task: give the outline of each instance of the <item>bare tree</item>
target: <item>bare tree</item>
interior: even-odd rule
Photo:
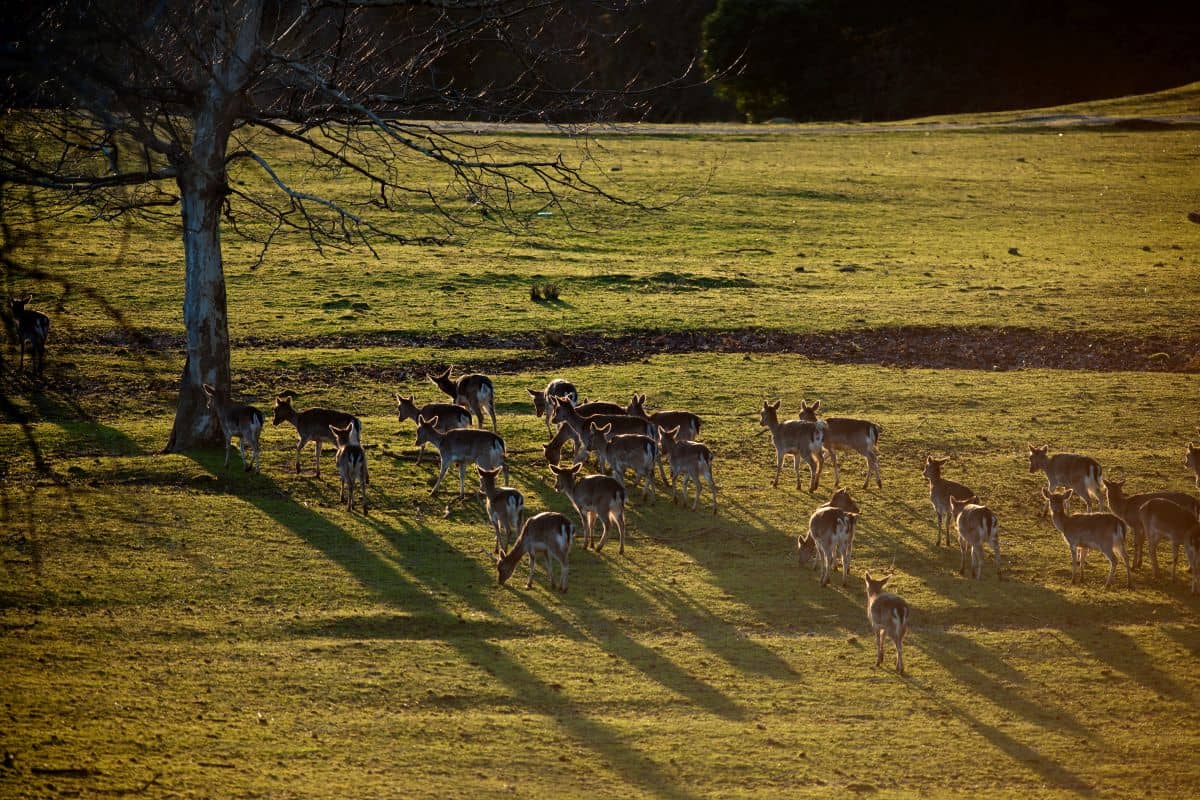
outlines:
[[[84,206],[100,219],[120,217],[178,224],[186,265],[183,319],[186,332],[186,357],[168,452],[216,440],[216,421],[205,409],[202,385],[229,386],[230,346],[221,234],[243,235],[267,247],[278,235],[303,234],[316,248],[366,246],[381,242],[437,243],[474,228],[518,229],[547,207],[578,225],[598,202],[610,209],[643,207],[610,186],[584,147],[568,156],[522,148],[500,139],[457,135],[452,128],[414,121],[450,115],[465,120],[579,121],[622,99],[622,92],[602,92],[553,65],[579,58],[593,44],[585,19],[575,25],[567,15],[596,12],[597,4],[525,0],[216,0],[194,3],[183,0],[58,0],[8,21],[11,43],[2,53],[6,115],[0,120],[0,185],[24,187],[24,209]],[[337,180],[314,187],[304,179],[316,171]],[[13,203],[11,188],[0,202]]]

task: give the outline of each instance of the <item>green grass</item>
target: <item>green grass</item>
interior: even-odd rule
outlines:
[[[825,364],[794,355],[690,354],[563,370],[591,398],[621,399],[643,390],[652,408],[687,407],[702,415],[721,494],[720,515],[631,501],[626,554],[573,550],[568,594],[549,592],[543,566],[527,592],[524,566],[500,588],[480,503],[454,503],[454,475],[434,500],[426,495],[437,466],[414,463],[413,424],[396,422],[392,392],[436,399],[423,371],[441,363],[513,363],[494,375],[513,477],[532,510],[567,509],[539,455],[546,432],[523,391],[552,377],[506,336],[532,331],[757,326],[793,331],[908,324],[1000,324],[1103,335],[1192,334],[1199,227],[1185,220],[1196,184],[1196,131],[1109,133],[1000,133],[636,137],[603,141],[633,188],[714,177],[702,196],[611,232],[565,235],[554,221],[528,241],[481,237],[466,247],[388,250],[320,259],[298,242],[284,242],[255,273],[245,269],[252,250],[231,246],[229,295],[234,338],[256,340],[233,354],[238,392],[265,410],[282,387],[302,392],[296,406],[342,406],[363,416],[372,480],[369,517],[341,510],[329,457],[323,481],[294,473],[291,426],[265,429],[261,475],[245,475],[218,450],[163,456],[179,365],[175,344],[143,350],[77,294],[53,312],[49,286],[34,287],[55,320],[45,385],[12,379],[5,397],[29,422],[0,425],[0,677],[5,713],[0,750],[14,753],[14,767],[0,769],[0,796],[298,797],[401,796],[828,797],[832,792],[887,796],[1184,796],[1194,793],[1200,701],[1198,599],[1165,578],[1102,590],[1103,560],[1093,556],[1083,585],[1073,586],[1063,540],[1038,513],[1039,476],[1027,473],[1027,442],[1090,453],[1133,488],[1193,488],[1183,466],[1200,375],[1036,370],[993,372]],[[848,586],[824,588],[795,561],[795,537],[832,482],[828,472],[817,498],[794,488],[788,469],[773,490],[774,455],[754,411],[779,396],[791,417],[803,398],[820,398],[827,414],[865,416],[881,423],[884,488],[858,491],[865,463],[851,456],[842,475],[864,507]],[[179,249],[168,232],[62,225],[28,257],[102,290],[150,335],[178,336]],[[920,464],[926,452],[954,455],[946,473],[973,486],[1000,517],[1008,580],[998,582],[990,558],[980,582],[959,577],[957,551],[938,547]],[[914,605],[905,678],[874,666],[860,572],[895,567],[894,588]],[[455,343],[388,347],[373,338],[392,333],[497,333],[497,348],[475,351]],[[531,304],[527,285],[537,276],[563,286],[563,306]]]

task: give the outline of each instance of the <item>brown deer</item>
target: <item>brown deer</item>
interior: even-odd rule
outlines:
[[[1124,491],[1125,481],[1102,479],[1102,483],[1109,510],[1124,521],[1134,536],[1134,548],[1133,569],[1137,570],[1141,568],[1146,532],[1142,526],[1139,510],[1150,499],[1163,498],[1190,510],[1194,516],[1200,516],[1200,502],[1190,495],[1182,492],[1163,491],[1159,492],[1146,492],[1128,495]]]
[[[1066,506],[1073,493],[1071,488],[1049,492],[1043,486],[1041,493],[1050,508],[1053,524],[1059,530],[1069,547],[1072,565],[1072,583],[1082,583],[1084,560],[1089,549],[1099,550],[1109,562],[1110,570],[1104,588],[1109,588],[1116,572],[1117,555],[1124,564],[1127,576],[1127,585],[1132,589],[1132,581],[1129,562],[1124,541],[1127,525],[1116,515],[1109,513],[1094,513],[1070,514]]]
[[[855,514],[860,514],[860,507],[845,487],[835,490],[828,501],[818,508],[831,507]],[[817,553],[815,538],[809,536],[806,530],[805,535],[796,537],[800,563],[801,567],[813,560]],[[819,558],[816,565],[820,565]]]
[[[642,481],[642,499],[655,503],[654,467],[658,462],[659,448],[656,440],[643,434],[613,434],[611,422],[599,428],[593,421],[588,428],[588,449],[594,451],[600,464],[608,466],[613,477],[624,486],[624,474],[627,469],[631,471]]]
[[[877,444],[882,431],[881,426],[866,420],[838,417],[828,417],[823,420],[825,424],[824,439],[824,450],[829,453],[831,463],[834,469],[835,487],[840,485],[838,451],[853,451],[863,455],[867,462],[867,475],[863,486],[864,490],[868,488],[872,473],[874,473],[878,488],[882,486],[879,468]],[[810,404],[802,400],[799,420],[817,423],[821,400],[816,400]]]
[[[589,427],[592,423],[600,427],[611,425],[612,434],[639,434],[657,439],[657,431],[654,424],[645,419],[624,414],[606,414],[602,413],[586,415],[581,414],[569,398],[553,398],[552,422],[569,424],[583,446],[575,454],[575,464],[583,463],[587,458],[590,436]],[[663,478],[666,483],[664,470]]]
[[[1177,569],[1179,550],[1183,545],[1188,558],[1189,571],[1193,576],[1192,591],[1195,592],[1195,578],[1196,564],[1194,555],[1187,552],[1189,543],[1196,537],[1200,536],[1200,523],[1194,510],[1183,506],[1163,497],[1157,497],[1144,502],[1138,510],[1139,525],[1146,535],[1155,581],[1159,576],[1157,557],[1157,546],[1160,540],[1167,539],[1172,543],[1172,563],[1171,580],[1174,581]]]
[[[495,433],[473,428],[448,430],[444,433],[438,432],[438,420],[421,417],[418,421],[416,444],[431,443],[438,449],[441,462],[439,476],[430,492],[431,496],[435,494],[450,466],[457,464],[459,468],[460,488],[459,499],[465,498],[465,472],[467,463],[473,463],[482,468],[503,468],[505,483],[509,480],[504,440]]]
[[[224,466],[228,467],[230,452],[234,435],[239,438],[239,451],[246,471],[258,471],[260,466],[259,439],[264,422],[263,413],[253,406],[231,402],[226,391],[217,388],[208,384],[202,384],[203,390],[207,398],[207,408],[215,412],[221,429],[225,446],[225,459]],[[246,460],[246,448],[251,449],[252,457],[250,461]]]
[[[551,430],[551,413],[553,409],[551,403],[551,397],[562,397],[569,398],[573,403],[578,404],[578,395],[575,385],[563,379],[555,379],[550,381],[543,390],[526,389],[533,402],[535,415],[544,419],[548,435]]]
[[[368,505],[366,492],[369,481],[367,462],[365,451],[359,443],[353,425],[348,424],[343,427],[329,425],[329,431],[333,436],[336,449],[336,464],[341,482],[341,492],[339,499],[345,499],[347,511],[352,512],[354,507],[353,496],[355,486],[359,485],[362,496],[362,510],[364,515],[368,515]]]
[[[998,533],[999,522],[997,516],[987,507],[979,503],[978,498],[974,496],[963,499],[950,496],[951,515],[957,527],[961,556],[959,574],[966,574],[966,567],[969,555],[971,566],[971,576],[976,579],[981,578],[984,560],[984,545],[989,546],[994,555],[998,580],[1003,580],[1002,558]]]
[[[1200,489],[1200,446],[1195,445],[1193,442],[1188,442],[1185,460],[1185,466],[1193,473],[1197,488]]]
[[[941,468],[951,459],[948,457],[940,459],[927,455],[922,474],[929,481],[931,502],[937,515],[937,534],[936,546],[941,546],[943,527],[943,517],[945,521],[945,534],[946,544],[950,545],[950,528],[952,521],[950,501],[951,496],[964,497],[972,497],[977,495],[974,491],[960,483],[941,477]]]
[[[1051,492],[1060,487],[1070,488],[1075,495],[1085,503],[1086,511],[1091,513],[1093,499],[1097,504],[1097,511],[1104,511],[1103,497],[1101,489],[1102,471],[1100,464],[1093,458],[1072,453],[1062,453],[1050,454],[1048,445],[1040,447],[1029,445],[1029,473],[1035,473],[1040,470],[1047,475],[1047,490]],[[1048,508],[1043,508],[1043,517]]]
[[[883,643],[885,635],[893,640],[896,650],[896,670],[900,675],[904,675],[903,652],[903,641],[907,632],[911,610],[909,604],[900,596],[883,591],[884,587],[890,579],[890,575],[878,580],[872,578],[869,571],[864,574],[867,596],[867,616],[876,640],[877,650],[876,667],[881,666],[883,659]]]
[[[419,424],[420,417],[437,418],[436,428],[440,434],[451,430],[471,427],[472,418],[470,412],[462,406],[450,403],[428,403],[420,407],[415,406],[415,396],[401,397],[398,393],[393,395],[397,406],[399,423],[409,420]],[[416,463],[420,466],[426,446],[421,445]]]
[[[494,528],[496,539],[495,554],[508,547],[508,535],[517,536],[521,528],[521,519],[524,509],[524,498],[520,491],[511,487],[496,487],[496,476],[501,472],[500,468],[489,469],[477,466],[480,482],[480,490],[486,499],[486,508],[489,519]]]
[[[450,377],[452,366],[441,373],[434,375],[426,374],[427,379],[452,398],[454,403],[471,410],[477,418],[480,429],[484,427],[483,409],[487,410],[493,426],[493,432],[497,431],[494,403],[495,394],[492,381],[488,376],[480,374],[465,374],[454,379]]]
[[[298,413],[292,405],[292,400],[299,395],[293,391],[287,390],[276,395],[273,416],[272,425],[276,426],[283,422],[290,422],[296,428],[299,438],[296,452],[295,467],[296,474],[300,473],[300,455],[307,443],[311,441],[315,442],[315,477],[320,478],[320,459],[323,443],[335,444],[335,440],[330,431],[330,427],[351,427],[354,443],[361,444],[361,421],[356,417],[348,413],[321,408],[310,408]]]
[[[19,370],[23,370],[26,347],[30,349],[31,367],[34,374],[41,375],[44,368],[45,347],[48,337],[50,322],[46,314],[25,307],[34,300],[31,294],[23,298],[10,298],[10,307],[20,348]]]
[[[594,475],[578,478],[582,466],[578,464],[569,467],[549,466],[556,478],[555,489],[568,497],[580,518],[585,531],[584,544],[585,550],[592,545],[594,523],[599,520],[603,527],[603,532],[595,548],[597,552],[601,551],[611,527],[615,525],[619,534],[619,553],[623,555],[625,532],[624,507],[626,496],[625,488],[612,477],[600,475]]]
[[[511,550],[502,553],[497,560],[498,578],[501,585],[505,584],[525,555],[529,557],[529,577],[525,589],[531,589],[537,555],[544,555],[551,586],[566,593],[569,564],[569,552],[575,533],[574,525],[566,516],[557,512],[542,512],[527,519]],[[559,568],[559,577],[556,583],[553,568],[555,562]]]
[[[777,471],[772,485],[777,488],[785,455],[793,455],[796,477],[796,488],[801,489],[800,464],[802,459],[808,464],[810,471],[809,493],[814,492],[819,485],[822,461],[820,455],[824,441],[824,424],[798,420],[789,420],[781,423],[778,419],[778,410],[781,404],[781,399],[771,403],[764,401],[760,414],[760,425],[771,434],[776,453]]]
[[[661,449],[670,464],[671,478],[672,502],[677,502],[678,498],[676,485],[679,477],[683,475],[683,499],[685,504],[689,493],[689,483],[694,482],[696,486],[696,497],[691,508],[697,511],[702,491],[702,478],[708,481],[712,494],[713,504],[712,510],[715,515],[718,509],[717,500],[717,491],[712,473],[713,457],[710,449],[704,443],[686,440],[680,434],[678,427],[660,430]]]
[[[829,584],[834,563],[840,559],[842,574],[842,586],[845,586],[848,576],[856,524],[859,514],[845,511],[831,506],[820,506],[810,517],[806,540],[812,544],[802,544],[800,549],[802,562],[805,563],[805,554],[815,551],[819,558],[821,570],[820,584],[823,588]]]
[[[678,428],[680,439],[688,441],[695,441],[699,435],[702,422],[699,416],[691,412],[682,410],[662,411],[647,413],[644,407],[646,395],[634,393],[625,411],[629,415],[647,419],[655,424],[660,431],[670,428]]]

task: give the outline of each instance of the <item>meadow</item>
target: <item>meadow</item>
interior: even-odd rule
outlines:
[[[260,475],[247,475],[219,449],[163,456],[181,361],[182,248],[170,228],[87,223],[77,214],[41,224],[14,257],[69,278],[73,285],[19,283],[53,320],[44,381],[5,372],[9,417],[0,428],[1,796],[290,797],[611,797],[887,796],[1180,797],[1200,786],[1199,596],[1145,568],[1103,590],[1104,561],[1093,554],[1083,584],[1072,585],[1066,544],[1039,511],[1041,476],[1028,473],[1027,443],[1090,454],[1133,489],[1196,489],[1183,466],[1185,442],[1196,437],[1197,370],[955,369],[821,361],[799,352],[658,352],[623,361],[562,354],[553,334],[637,334],[754,329],[792,334],[901,327],[1021,327],[1061,341],[1156,338],[1176,348],[1195,348],[1200,226],[1187,221],[1200,187],[1200,129],[1162,129],[1010,127],[1008,117],[963,130],[864,129],[601,134],[592,146],[614,187],[633,195],[677,200],[658,211],[592,216],[583,230],[547,216],[522,238],[481,232],[453,245],[317,253],[304,240],[280,240],[256,268],[257,246],[226,239],[235,395],[269,412],[275,391],[295,389],[298,407],[338,407],[361,415],[372,477],[369,516],[344,511],[327,451],[322,478],[293,473],[294,429],[266,425]],[[439,400],[423,373],[450,364],[492,373],[513,477],[530,510],[568,510],[540,454],[546,433],[525,392],[563,375],[594,400],[646,392],[649,408],[687,408],[702,415],[721,497],[718,515],[631,498],[626,552],[573,550],[569,592],[550,592],[542,564],[529,591],[524,568],[499,587],[480,500],[457,501],[453,476],[428,498],[437,459],[416,466],[413,424],[396,422],[392,392]],[[841,477],[863,507],[849,580],[820,589],[815,573],[796,564],[795,538],[833,487],[829,469],[816,496],[795,488],[788,465],[776,490],[770,438],[759,435],[756,409],[779,397],[792,417],[803,399],[821,399],[824,412],[880,422],[883,489],[860,490],[865,462],[849,456]],[[953,455],[945,474],[973,486],[1000,517],[1006,580],[989,557],[979,582],[958,575],[958,548],[938,547],[921,464],[926,453]],[[914,607],[904,677],[875,665],[861,573],[893,570],[890,586]],[[1084,111],[1144,116],[1194,109],[1199,87]],[[559,284],[559,302],[531,302],[533,281]],[[529,149],[568,146],[553,137],[513,133]],[[86,291],[105,297],[125,318],[119,325]]]

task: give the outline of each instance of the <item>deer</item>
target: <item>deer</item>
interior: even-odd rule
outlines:
[[[549,464],[558,464],[561,459],[561,449],[569,441],[574,442],[575,463],[581,463],[586,456],[587,452],[582,439],[571,426],[564,423],[559,423],[554,438],[542,446],[544,456]]]
[[[419,423],[420,417],[437,418],[436,428],[440,434],[451,430],[471,427],[472,418],[470,412],[462,406],[451,403],[428,403],[419,407],[415,405],[415,396],[403,397],[396,393],[394,397],[398,412],[398,422],[409,420]],[[419,467],[422,460],[425,446],[421,444],[416,463]]]
[[[625,488],[615,479],[609,476],[595,475],[578,478],[582,465],[576,464],[569,467],[549,466],[556,478],[555,489],[567,497],[580,517],[584,530],[584,549],[589,548],[592,543],[594,523],[599,519],[604,529],[595,548],[597,553],[602,549],[611,527],[615,525],[619,534],[619,554],[623,554],[625,533],[624,507],[626,496]]]
[[[315,442],[315,476],[320,479],[320,459],[323,443],[335,444],[335,440],[329,431],[331,426],[343,427],[350,426],[354,444],[361,444],[361,421],[356,417],[348,413],[321,408],[310,408],[298,413],[292,405],[292,400],[299,395],[295,391],[287,390],[276,395],[274,404],[272,425],[276,426],[284,422],[290,422],[296,429],[300,440],[296,448],[295,469],[296,474],[300,474],[300,455],[309,440]]]
[[[44,367],[45,346],[48,338],[50,323],[49,317],[44,313],[25,307],[33,301],[32,294],[22,298],[10,298],[9,303],[16,329],[16,333],[20,348],[19,370],[23,370],[26,347],[29,346],[32,371],[38,375],[42,374]]]
[[[556,398],[552,400],[554,407],[552,414],[552,422],[568,424],[578,437],[582,447],[576,451],[575,464],[582,464],[587,457],[590,434],[589,427],[593,423],[600,427],[610,424],[612,434],[641,434],[657,440],[657,430],[654,424],[645,419],[624,414],[607,414],[603,413],[586,415],[581,414],[569,398]],[[666,484],[665,472],[663,470],[663,480]]]
[[[441,433],[438,429],[438,420],[420,417],[418,421],[416,444],[431,443],[438,449],[441,463],[439,476],[429,494],[435,494],[451,465],[457,464],[459,468],[460,488],[459,499],[465,498],[465,472],[468,461],[484,468],[502,468],[505,482],[509,480],[504,439],[495,433],[473,428],[454,429]]]
[[[530,572],[525,588],[530,589],[532,585],[537,554],[544,555],[551,586],[566,593],[570,550],[575,534],[575,527],[567,517],[558,512],[542,512],[527,519],[511,550],[501,553],[496,562],[500,584],[504,585],[515,570],[523,556],[528,555]],[[559,578],[556,584],[553,568],[555,561],[559,567]]]
[[[501,472],[500,468],[489,469],[477,466],[480,482],[480,490],[486,500],[486,510],[490,521],[494,528],[496,539],[495,553],[499,553],[508,546],[508,535],[517,536],[521,528],[521,519],[524,509],[524,498],[520,491],[511,487],[496,487],[496,476]]]
[[[777,468],[773,486],[777,487],[785,456],[789,454],[793,455],[796,477],[796,488],[801,489],[800,464],[802,459],[808,464],[810,471],[809,493],[814,492],[819,485],[822,463],[820,456],[824,441],[825,429],[824,424],[798,420],[789,420],[781,423],[778,419],[778,410],[782,401],[777,399],[773,404],[765,401],[760,412],[760,426],[771,433],[776,453]]]
[[[955,496],[950,496],[951,515],[958,530],[958,538],[961,554],[959,574],[966,574],[966,567],[969,554],[971,566],[971,577],[977,580],[981,578],[984,560],[984,544],[988,545],[992,551],[996,562],[997,580],[1003,580],[1002,559],[998,532],[999,522],[997,516],[975,496],[961,499]]]
[[[841,450],[856,452],[864,456],[867,462],[867,474],[862,489],[867,490],[873,472],[879,489],[882,487],[879,466],[877,445],[883,428],[877,424],[866,420],[840,417],[828,417],[823,420],[825,424],[824,450],[829,453],[834,472],[835,487],[840,486],[839,467],[837,452]],[[816,400],[810,404],[802,399],[799,420],[817,423],[821,400]]]
[[[589,416],[597,414],[607,414],[626,415],[626,407],[614,402],[606,401],[589,401],[586,397],[582,402],[574,404],[576,412],[582,416]]]
[[[246,471],[258,471],[260,466],[259,439],[264,421],[261,411],[250,405],[234,403],[229,400],[227,392],[208,384],[201,384],[207,399],[207,408],[215,412],[221,429],[225,447],[225,458],[224,467],[228,467],[230,452],[234,435],[239,438],[239,451]],[[246,448],[251,449],[252,457],[250,462],[246,461]]]
[[[347,512],[353,512],[354,506],[353,496],[355,485],[359,485],[362,496],[362,510],[364,515],[368,515],[368,507],[366,491],[369,481],[367,462],[365,451],[359,443],[353,424],[348,424],[342,427],[329,424],[328,428],[334,439],[336,450],[335,460],[341,483],[341,493],[338,500],[345,499]]]
[[[1142,565],[1143,546],[1145,542],[1146,533],[1141,523],[1140,508],[1151,499],[1163,498],[1190,510],[1194,516],[1200,516],[1200,501],[1186,493],[1169,491],[1149,492],[1126,495],[1124,491],[1125,481],[1111,480],[1106,478],[1101,481],[1110,512],[1121,518],[1126,524],[1134,537],[1134,549],[1133,570],[1139,570]]]
[[[535,415],[539,418],[544,418],[548,435],[551,431],[551,414],[552,410],[551,397],[565,397],[570,399],[573,403],[578,404],[578,395],[575,385],[563,379],[552,379],[543,390],[527,389],[528,394],[532,397]]]
[[[1189,546],[1193,539],[1200,536],[1200,520],[1194,510],[1164,497],[1155,497],[1142,504],[1138,510],[1139,525],[1147,537],[1154,580],[1158,580],[1157,544],[1164,538],[1171,542],[1173,555],[1172,562],[1171,581],[1175,580],[1180,546],[1184,546],[1192,576],[1191,591],[1196,592],[1196,567],[1195,548]]]
[[[1072,566],[1072,585],[1078,579],[1082,584],[1084,560],[1088,549],[1099,550],[1109,562],[1110,568],[1104,587],[1109,588],[1116,572],[1117,556],[1119,556],[1125,567],[1128,588],[1132,588],[1132,579],[1124,539],[1128,526],[1117,516],[1108,512],[1073,514],[1069,513],[1067,504],[1074,491],[1070,488],[1049,492],[1042,486],[1041,493],[1050,508],[1053,525],[1060,531],[1070,550]]]
[[[801,564],[811,558],[814,551],[818,555],[821,571],[820,586],[825,587],[829,584],[834,562],[840,559],[842,574],[842,586],[845,586],[848,576],[856,524],[859,514],[826,505],[818,508],[810,517],[808,529],[804,541],[800,544]]]
[[[462,375],[455,379],[449,378],[453,365],[436,375],[426,374],[427,379],[452,398],[454,403],[471,410],[477,418],[480,428],[484,428],[483,408],[487,410],[490,416],[493,428],[493,432],[497,432],[494,399],[495,395],[492,380],[486,375],[472,373]]]
[[[613,434],[611,422],[601,427],[591,421],[588,431],[588,449],[594,451],[600,464],[608,466],[613,477],[624,486],[624,474],[626,470],[632,471],[642,482],[642,500],[649,498],[649,502],[655,502],[654,469],[659,457],[659,448],[656,440],[643,434]]]
[[[856,514],[860,514],[860,507],[845,487],[835,490],[828,501],[818,508],[831,507]],[[803,536],[797,536],[797,544],[800,565],[802,566],[812,561],[817,554],[816,545],[816,540],[806,532]],[[816,560],[816,565],[820,567],[820,559]]]
[[[660,432],[668,428],[677,428],[680,432],[680,439],[688,441],[695,441],[699,435],[702,422],[699,416],[691,412],[683,410],[663,411],[647,413],[644,407],[646,395],[634,393],[625,411],[628,415],[646,419],[654,423]]]
[[[941,546],[943,518],[945,518],[945,534],[946,544],[950,545],[950,528],[952,521],[950,501],[951,496],[964,497],[973,497],[977,494],[963,484],[941,477],[941,468],[951,459],[948,457],[939,459],[927,454],[922,474],[929,481],[930,491],[930,500],[937,515],[937,539],[934,546]]]
[[[713,505],[712,509],[713,515],[717,514],[718,509],[716,488],[712,473],[713,458],[710,448],[701,442],[691,441],[682,437],[679,427],[660,430],[661,450],[670,464],[671,478],[672,504],[678,502],[677,485],[678,477],[683,476],[683,499],[685,504],[689,493],[689,483],[694,482],[696,486],[696,497],[692,507],[693,512],[698,509],[702,490],[701,478],[706,479],[711,489]]]
[[[896,649],[896,670],[900,675],[904,675],[903,655],[903,641],[906,636],[911,609],[906,600],[899,596],[882,590],[892,576],[887,575],[881,579],[873,579],[869,572],[864,572],[864,577],[867,595],[867,616],[875,637],[877,653],[876,666],[881,666],[883,661],[883,643],[885,635],[892,639]]]
[[[1200,447],[1189,441],[1187,447],[1185,462],[1185,466],[1193,473],[1197,488],[1200,489]]]
[[[1083,501],[1087,512],[1091,513],[1093,499],[1097,504],[1097,511],[1104,511],[1103,497],[1101,490],[1102,470],[1101,465],[1093,458],[1072,453],[1062,453],[1050,454],[1048,445],[1038,447],[1029,444],[1029,472],[1033,474],[1040,470],[1047,475],[1047,490],[1051,492],[1060,487],[1066,487],[1072,489],[1073,494]],[[1042,516],[1046,515],[1047,507],[1042,510]]]

